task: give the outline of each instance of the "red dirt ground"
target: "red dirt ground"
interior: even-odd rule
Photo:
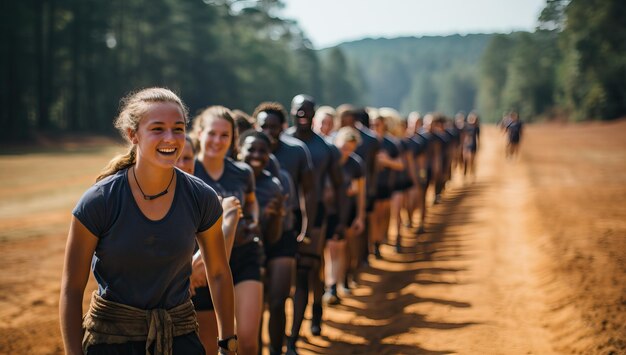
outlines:
[[[626,122],[528,126],[519,160],[505,160],[503,139],[495,127],[485,127],[478,159],[477,182],[464,182],[458,175],[448,187],[443,203],[431,208],[427,221],[427,233],[416,237],[405,230],[404,253],[398,255],[387,245],[382,251],[385,260],[372,260],[352,296],[342,298],[342,304],[325,310],[322,337],[312,337],[305,322],[299,347],[304,354],[626,354],[626,151],[626,142],[620,133],[626,131]],[[58,323],[58,299],[60,275],[71,208],[113,154],[123,149],[110,144],[79,151],[74,144],[46,153],[0,154],[0,354],[57,354],[63,352]]]

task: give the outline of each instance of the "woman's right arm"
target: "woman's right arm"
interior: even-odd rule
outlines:
[[[66,248],[65,258],[61,286],[61,290],[59,306],[61,330],[66,354],[82,354],[82,339],[83,335],[82,322],[82,317],[83,313],[82,306],[83,297],[90,270],[91,261],[98,241],[97,237],[90,232],[76,217],[72,217]]]

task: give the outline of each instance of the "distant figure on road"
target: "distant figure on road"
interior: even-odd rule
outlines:
[[[522,131],[523,125],[519,118],[518,112],[512,111],[509,116],[511,120],[506,124],[505,129],[507,136],[506,157],[511,159],[515,157],[518,153],[519,149],[519,145],[522,135]]]

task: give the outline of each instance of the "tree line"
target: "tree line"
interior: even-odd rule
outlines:
[[[572,120],[617,118],[626,115],[626,2],[619,0],[548,0],[534,32],[435,37],[360,40],[317,51],[296,22],[276,15],[284,5],[281,0],[25,0],[1,2],[0,81],[0,136],[4,139],[27,139],[34,131],[110,133],[120,98],[131,90],[151,86],[165,86],[179,92],[193,113],[211,104],[220,104],[250,112],[261,101],[271,100],[287,104],[296,93],[310,93],[322,104],[337,105],[345,102],[394,107],[406,114],[410,111],[441,111],[448,114],[476,109],[486,121],[497,121],[505,111],[516,109],[526,121],[542,117],[562,116]]]
[[[250,112],[261,101],[271,100],[286,103],[297,93],[307,92],[323,100],[349,102],[357,101],[358,84],[339,51],[333,60],[339,67],[329,67],[322,63],[310,42],[295,22],[275,16],[284,3],[278,0],[195,0],[191,1],[163,0],[26,0],[2,2],[0,57],[1,82],[0,87],[0,122],[4,128],[0,133],[3,139],[26,139],[33,131],[70,132],[110,132],[120,98],[132,90],[152,86],[165,86],[178,92],[189,107],[192,114],[211,104],[220,104]]]
[[[504,112],[513,109],[518,110],[524,119],[531,121],[538,117],[560,117],[571,120],[600,119],[611,119],[626,116],[626,2],[619,0],[547,0],[546,6],[541,13],[536,31],[532,33],[523,32],[496,36],[490,42],[481,59],[478,80],[477,106],[482,114],[496,121]]]

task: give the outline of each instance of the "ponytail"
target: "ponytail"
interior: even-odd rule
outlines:
[[[122,154],[118,155],[112,159],[102,171],[100,175],[97,177],[96,181],[99,181],[108,176],[115,174],[120,171],[128,168],[134,165],[136,161],[136,145],[133,145],[126,154]]]

